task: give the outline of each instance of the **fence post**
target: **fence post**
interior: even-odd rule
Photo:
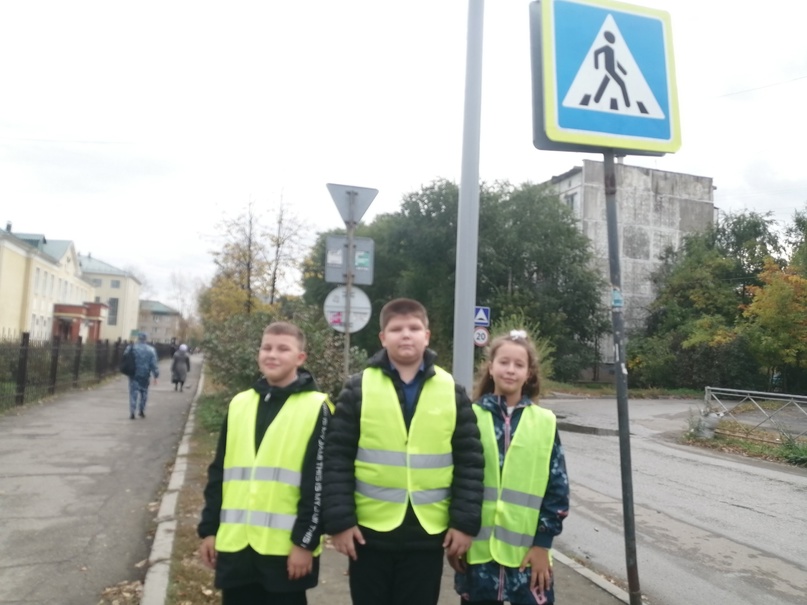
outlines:
[[[102,359],[103,359],[103,343],[100,339],[95,342],[95,367],[96,381],[100,382],[104,375]]]
[[[78,336],[75,350],[74,363],[72,371],[73,377],[73,388],[79,388],[79,379],[81,362],[82,352],[83,347],[82,346],[83,340],[82,336]]]
[[[24,401],[27,379],[28,354],[29,350],[30,332],[23,332],[20,347],[17,370],[16,381],[16,386],[15,405],[22,405]]]
[[[58,376],[58,366],[60,350],[60,336],[53,337],[54,338],[51,350],[51,359],[49,383],[48,391],[51,396],[56,392],[56,388]]]

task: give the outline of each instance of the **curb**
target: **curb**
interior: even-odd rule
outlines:
[[[157,527],[148,561],[148,570],[144,580],[140,605],[164,605],[167,595],[172,553],[177,523],[176,518],[176,508],[179,492],[184,484],[191,436],[194,428],[196,405],[204,384],[204,371],[202,367],[185,425],[183,435],[179,445],[172,473],[165,491],[162,496],[157,518]]]
[[[561,563],[579,574],[597,586],[628,605],[630,604],[630,595],[609,581],[605,578],[553,548],[551,555]]]

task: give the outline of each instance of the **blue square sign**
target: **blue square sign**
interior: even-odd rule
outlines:
[[[490,307],[476,306],[474,313],[474,325],[479,326],[490,327]]]
[[[674,152],[680,148],[681,141],[672,45],[670,17],[667,12],[605,0],[541,0],[541,48],[543,81],[544,125],[547,138],[556,142],[656,152]]]

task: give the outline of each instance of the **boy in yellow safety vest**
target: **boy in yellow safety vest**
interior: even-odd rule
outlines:
[[[202,563],[215,570],[215,585],[222,590],[222,605],[306,605],[306,590],[317,585],[321,544],[321,483],[325,435],[331,411],[327,395],[318,391],[312,375],[301,367],[306,358],[304,334],[296,325],[276,321],[265,328],[258,356],[258,365],[263,376],[250,389],[235,396],[231,402],[221,432],[215,457],[209,468],[204,507],[198,529],[202,542],[199,550]]]
[[[435,365],[436,354],[427,348],[430,335],[426,310],[418,301],[397,298],[383,306],[380,315],[382,349],[368,363],[366,370],[349,378],[339,397],[325,449],[324,513],[325,532],[332,535],[335,549],[349,557],[349,581],[353,605],[434,605],[438,602],[444,552],[452,556],[463,556],[480,527],[483,484],[483,456],[476,419],[464,389],[456,384],[449,373]]]

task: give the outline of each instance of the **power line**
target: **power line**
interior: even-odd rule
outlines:
[[[767,84],[752,88],[731,92],[715,96],[714,98],[721,98],[745,93],[788,84],[803,79],[807,79],[807,75],[803,75],[791,79]]]

